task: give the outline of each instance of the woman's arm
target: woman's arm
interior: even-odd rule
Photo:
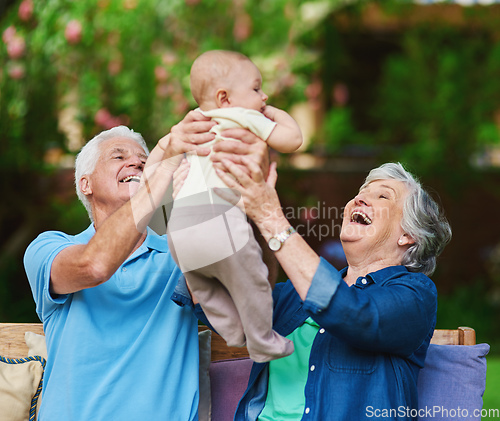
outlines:
[[[332,334],[359,348],[409,355],[421,344],[433,327],[435,320],[436,294],[432,283],[425,275],[412,274],[402,275],[383,286],[374,285],[364,290],[354,287],[349,287],[342,278],[339,272],[315,253],[300,235],[293,234],[289,237],[275,255],[304,303],[304,307],[319,324]],[[234,163],[224,159],[223,164],[232,177],[221,171],[219,175],[230,187],[239,191],[243,198],[245,212],[252,218],[267,240],[291,226],[283,213],[275,187],[277,176],[275,164],[271,165],[269,177],[265,180],[261,170],[252,162],[243,156],[240,163],[249,166],[249,175]]]
[[[276,165],[272,164],[266,181],[261,169],[254,161],[244,156],[236,158],[240,163],[248,168],[249,174],[242,170],[235,162],[224,159],[221,163],[232,176],[221,170],[217,170],[218,174],[229,187],[240,192],[243,198],[244,209],[247,214],[254,222],[261,232],[266,241],[290,227],[290,224],[284,215],[275,187],[277,178]],[[281,266],[292,282],[302,300],[306,298],[311,283],[320,261],[319,257],[300,235],[291,235],[275,254]]]

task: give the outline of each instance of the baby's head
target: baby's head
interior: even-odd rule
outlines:
[[[205,111],[216,108],[231,107],[242,107],[256,110],[262,112],[265,107],[268,97],[262,90],[262,78],[259,70],[248,57],[238,52],[219,50],[213,50],[204,53],[195,60],[191,68],[190,78],[191,90],[193,97],[202,110]]]

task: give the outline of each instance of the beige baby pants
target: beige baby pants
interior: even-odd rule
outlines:
[[[264,362],[290,355],[294,351],[293,343],[276,332],[272,328],[273,303],[271,287],[268,281],[268,270],[262,259],[262,251],[255,238],[244,213],[238,208],[233,206],[204,204],[205,205],[174,207],[167,228],[169,247],[176,262],[183,272],[193,295],[198,299],[207,318],[214,328],[226,341],[229,346],[247,346],[251,358],[257,362]]]

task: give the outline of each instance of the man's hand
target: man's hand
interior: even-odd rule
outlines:
[[[195,111],[190,111],[181,122],[171,128],[171,132],[158,141],[158,145],[163,151],[163,161],[167,161],[163,164],[175,169],[183,158],[183,154],[187,152],[195,152],[199,155],[205,156],[210,153],[210,149],[202,146],[203,144],[214,139],[216,136],[208,131],[217,123]]]

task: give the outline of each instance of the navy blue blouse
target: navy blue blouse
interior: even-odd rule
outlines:
[[[425,356],[436,324],[437,294],[436,287],[428,277],[420,273],[409,272],[404,266],[388,267],[360,278],[350,288],[343,280],[347,270],[338,271],[322,258],[305,301],[301,300],[290,281],[277,284],[273,292],[274,302],[274,329],[285,337],[302,324],[310,316],[321,326],[314,340],[309,361],[310,370],[305,390],[306,403],[302,419],[319,421],[372,419],[378,414],[386,420],[401,420],[416,419],[417,399],[417,379],[419,370],[423,367]],[[256,420],[265,403],[267,391],[268,373],[268,363],[254,363],[251,373],[248,387],[237,408],[235,420]],[[197,306],[196,312],[202,318],[201,308]]]

